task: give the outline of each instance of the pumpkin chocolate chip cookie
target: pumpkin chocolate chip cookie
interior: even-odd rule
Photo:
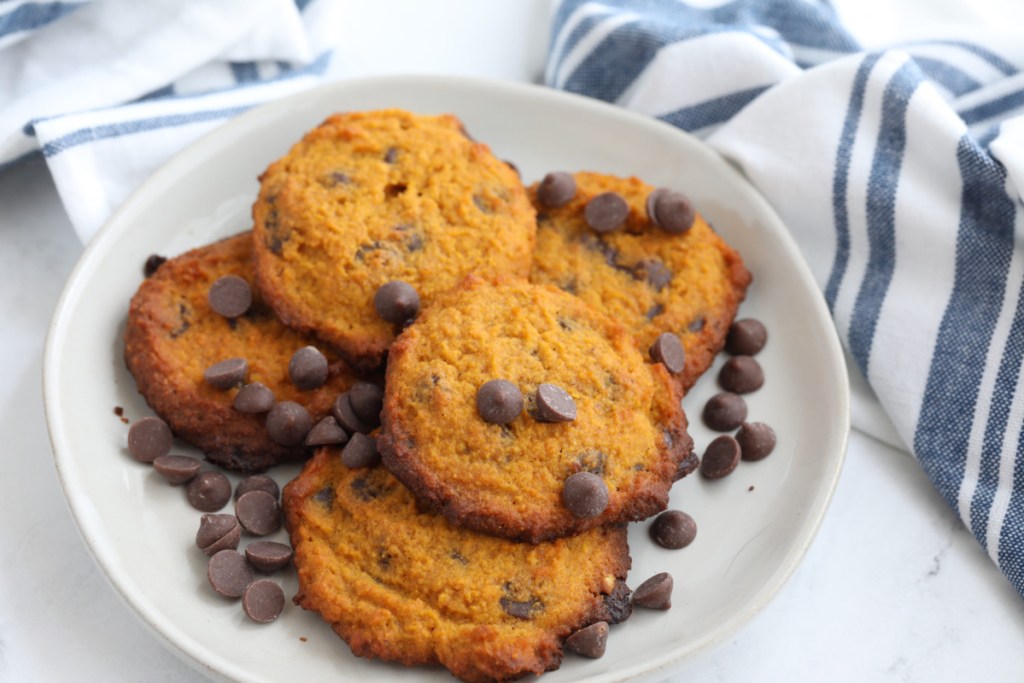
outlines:
[[[496,535],[535,542],[576,533],[604,524],[643,519],[664,509],[672,481],[693,469],[692,444],[680,402],[681,393],[662,366],[645,363],[631,338],[620,326],[582,301],[555,288],[520,282],[490,283],[472,277],[438,299],[394,342],[389,359],[379,447],[386,467],[428,507],[445,515],[452,523]]]
[[[351,469],[344,465],[336,447],[319,449],[297,478],[284,487],[283,504],[300,585],[295,603],[320,615],[358,656],[401,662],[407,665],[440,663],[465,682],[507,680],[558,668],[561,662],[563,640],[579,629],[600,622],[615,623],[628,617],[632,607],[624,581],[630,562],[624,526],[598,528],[578,536],[536,545],[524,544],[453,527],[440,517],[419,511],[414,496],[383,468]]]
[[[252,235],[245,233],[188,252],[163,263],[138,289],[131,302],[125,334],[125,360],[139,391],[156,413],[166,421],[176,436],[198,447],[214,463],[242,472],[260,471],[283,460],[305,457],[309,451],[302,443],[312,424],[330,414],[335,398],[356,382],[351,369],[335,355],[315,348],[316,339],[285,327],[252,289]]]
[[[538,212],[538,234],[531,281],[554,285],[585,300],[623,324],[636,339],[640,351],[666,366],[686,391],[709,366],[724,343],[728,330],[751,279],[738,253],[716,234],[681,193],[651,187],[638,179],[588,172],[551,174],[528,190]]]
[[[513,168],[494,157],[487,146],[467,138],[459,120],[452,115],[420,116],[396,109],[334,115],[309,133],[261,176],[261,189],[254,207],[257,282],[268,302],[287,325],[313,333],[339,349],[355,365],[365,368],[379,365],[396,334],[418,308],[472,272],[519,277],[528,276],[536,228],[534,211]]]

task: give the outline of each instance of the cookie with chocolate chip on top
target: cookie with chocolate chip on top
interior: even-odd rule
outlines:
[[[573,537],[533,545],[512,541],[452,526],[440,516],[422,513],[411,493],[383,468],[350,468],[345,465],[336,446],[320,449],[283,491],[283,508],[291,538],[299,586],[295,601],[299,606],[318,613],[358,656],[412,665],[441,664],[463,681],[507,680],[559,668],[566,640],[593,624],[613,624],[627,619],[633,609],[625,580],[630,564],[625,525],[599,527]]]
[[[570,175],[560,170],[527,189],[538,213],[537,243],[531,281],[553,285],[578,296],[620,322],[636,337],[638,348],[654,362],[663,362],[685,391],[710,365],[722,346],[751,278],[739,254],[718,235],[680,191],[650,186],[638,179],[583,171]],[[670,356],[661,355],[667,348],[675,352]]]
[[[644,519],[666,508],[669,486],[696,466],[679,389],[662,365],[646,363],[631,337],[618,324],[577,298],[555,288],[518,281],[489,282],[471,277],[424,310],[393,345],[389,356],[379,448],[385,466],[415,494],[425,508],[441,513],[454,524],[496,535],[535,542],[576,533],[604,524]]]
[[[291,330],[281,323],[252,287],[252,233],[244,233],[192,250],[164,262],[139,288],[132,298],[125,333],[125,360],[141,394],[177,437],[196,446],[214,463],[244,473],[263,470],[281,461],[306,457],[310,451],[303,443],[302,425],[330,415],[335,398],[353,386],[357,379],[348,365],[311,336]],[[291,406],[291,418],[276,414]]]
[[[472,271],[515,277],[528,276],[536,229],[534,212],[516,172],[485,145],[468,138],[459,119],[450,115],[427,116],[394,109],[332,115],[262,173],[260,193],[253,207],[257,282],[265,298],[287,325],[312,333],[344,353],[351,363],[365,370],[379,365],[398,331],[438,294],[450,288]]]

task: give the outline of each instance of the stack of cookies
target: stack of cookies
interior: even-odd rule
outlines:
[[[126,334],[126,360],[144,397],[178,437],[196,445],[216,464],[241,472],[261,471],[285,459],[309,458],[298,477],[284,488],[283,506],[301,586],[294,602],[321,615],[358,655],[412,664],[440,663],[466,681],[504,680],[558,668],[565,646],[592,656],[601,654],[608,626],[628,618],[633,604],[625,580],[630,564],[625,525],[665,511],[670,487],[698,467],[680,399],[718,353],[751,278],[739,258],[678,192],[598,173],[553,173],[525,189],[516,170],[468,135],[457,118],[387,110],[331,116],[262,174],[253,230],[159,264],[133,297]]]

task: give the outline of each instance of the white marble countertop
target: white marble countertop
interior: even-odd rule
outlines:
[[[854,429],[843,473],[827,516],[804,562],[766,609],[726,641],[683,662],[670,680],[909,681],[1020,680],[1024,674],[1024,603],[937,494],[911,455]],[[4,474],[0,479],[0,662],[0,681],[206,681],[144,628],[103,577],[77,533],[58,484],[43,415],[40,377],[43,339],[60,290],[82,249],[69,225],[43,161],[37,157],[0,172],[0,267],[5,283],[0,289],[0,432]],[[462,74],[514,80],[536,80],[542,66],[547,37],[548,1],[451,2],[442,19],[424,3],[349,3],[333,71],[341,77],[403,72]],[[853,377],[856,411],[878,410],[858,377]],[[959,2],[933,3],[955,20]],[[398,24],[390,21],[399,11],[406,18]]]

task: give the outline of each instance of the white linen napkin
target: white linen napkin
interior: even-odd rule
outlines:
[[[321,80],[331,57],[330,27],[337,23],[337,5],[327,0],[95,0],[78,2],[0,4],[0,51],[0,150],[0,166],[39,150],[43,153],[74,228],[86,242],[133,189],[177,151],[223,121],[255,105],[308,88]]]
[[[962,31],[866,51],[826,0],[738,0],[716,3],[669,0],[563,0],[556,9],[546,78],[549,85],[609,101],[651,115],[698,135],[738,165],[781,215],[814,272],[848,354],[869,382],[898,433],[937,487],[1014,585],[1024,595],[1024,306],[1024,41],[1016,34],[967,35]],[[861,413],[862,426],[872,430],[871,414]]]

